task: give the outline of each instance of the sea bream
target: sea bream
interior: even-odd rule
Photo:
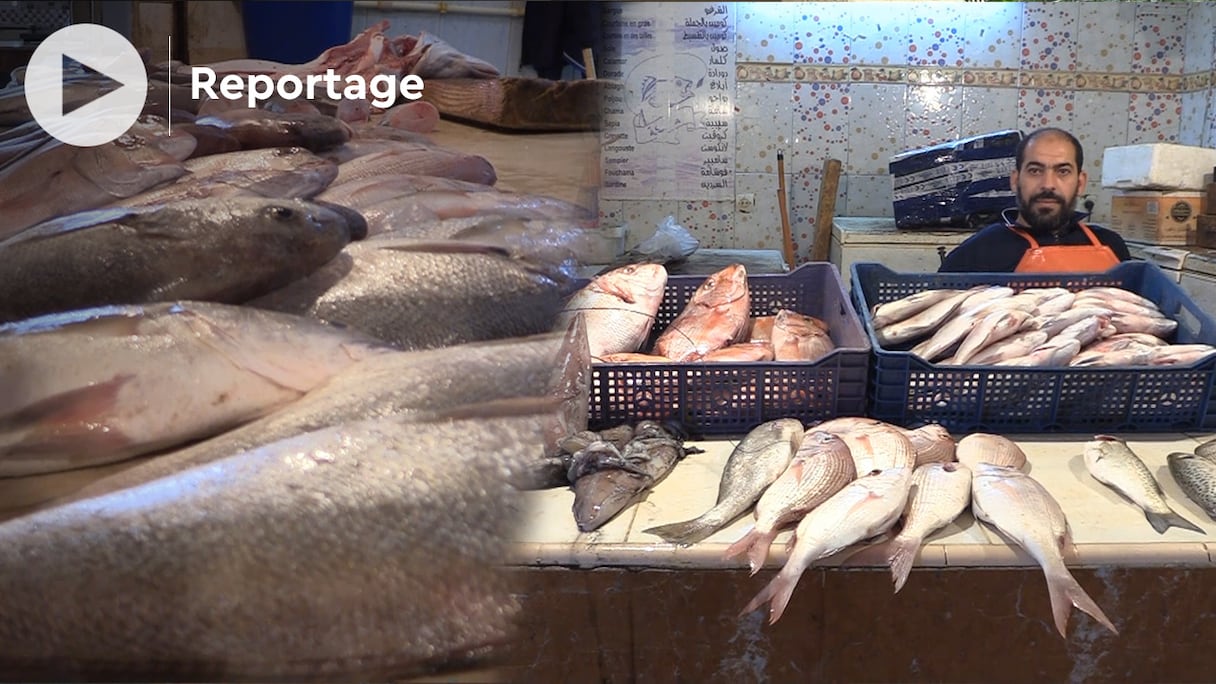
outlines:
[[[972,509],[978,519],[988,523],[1025,550],[1043,569],[1047,582],[1055,625],[1062,637],[1067,637],[1067,623],[1073,604],[1087,613],[1115,635],[1119,631],[1070,573],[1062,557],[1063,551],[1072,541],[1065,515],[1056,501],[1042,485],[1028,475],[1016,469],[984,463],[972,467]]]
[[[868,473],[849,483],[818,506],[810,510],[797,526],[794,546],[786,563],[773,579],[743,610],[743,615],[770,603],[769,622],[774,623],[780,619],[802,574],[815,561],[834,554],[855,543],[886,531],[895,523],[903,510],[909,495],[912,467],[903,467]]]
[[[276,681],[393,680],[470,668],[513,641],[518,589],[502,562],[506,542],[524,510],[501,475],[538,447],[537,421],[489,414],[466,419],[404,424],[392,419],[352,423],[303,434],[135,488],[29,514],[0,525],[0,590],[6,598],[0,616],[0,671],[17,680]]]
[[[797,451],[787,467],[761,495],[755,506],[755,524],[725,551],[725,558],[745,556],[748,560],[752,576],[756,574],[766,561],[772,542],[784,527],[796,524],[810,511],[824,502],[856,477],[854,462],[846,444],[837,435],[813,429],[805,434]]]
[[[579,532],[594,531],[605,524],[664,479],[687,453],[682,438],[655,421],[641,421],[636,425],[633,436],[623,449],[618,451],[613,446],[598,442],[573,455],[568,477],[575,494],[572,510]]]
[[[189,299],[239,304],[305,277],[334,258],[351,239],[359,239],[365,227],[351,210],[298,200],[235,197],[222,199],[184,201],[150,207],[97,209],[48,221],[0,243],[0,281],[7,285],[0,294],[0,322],[95,306]]]
[[[929,535],[954,521],[969,506],[971,499],[971,471],[959,462],[918,464],[912,475],[911,492],[903,513],[903,524],[898,535],[884,546],[894,581],[894,590],[897,594],[906,582],[920,549]]]
[[[1147,467],[1123,439],[1107,435],[1097,435],[1084,446],[1083,457],[1086,468],[1095,479],[1113,489],[1142,509],[1147,520],[1157,533],[1162,534],[1171,526],[1194,531],[1203,534],[1203,530],[1171,509],[1166,501],[1159,485]]]
[[[746,270],[742,264],[733,264],[707,277],[695,291],[683,310],[660,335],[655,344],[653,352],[678,362],[695,361],[707,353],[741,340],[750,321],[750,295]]]
[[[586,320],[591,357],[599,359],[609,354],[636,352],[648,338],[664,294],[668,274],[663,264],[630,264],[612,270],[595,277],[567,300],[556,320],[556,326],[563,327],[580,312]]]
[[[695,519],[652,527],[642,532],[658,536],[667,542],[686,546],[702,541],[743,514],[752,507],[765,491],[788,467],[804,436],[804,428],[797,419],[784,418],[762,423],[754,428],[734,447],[724,467],[715,504]]]

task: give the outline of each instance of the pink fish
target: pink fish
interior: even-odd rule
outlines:
[[[654,353],[681,362],[698,360],[706,354],[741,340],[749,320],[750,300],[746,269],[742,264],[733,264],[709,276],[697,289],[684,309],[659,337],[654,348]]]

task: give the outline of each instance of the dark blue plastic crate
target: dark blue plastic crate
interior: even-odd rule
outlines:
[[[905,350],[911,343],[885,350],[874,335],[872,307],[930,288],[969,288],[978,285],[1007,285],[1018,290],[1034,287],[1063,287],[1073,290],[1097,286],[1119,286],[1153,301],[1178,324],[1172,342],[1216,344],[1216,322],[1154,264],[1130,261],[1100,274],[896,273],[878,263],[855,263],[852,267],[852,296],[871,341],[874,359],[868,394],[869,416],[909,428],[936,421],[953,432],[1040,433],[1163,432],[1194,429],[1216,429],[1216,408],[1211,400],[1216,370],[1216,357],[1185,367],[1037,368],[965,365],[953,366],[931,364]]]
[[[679,421],[693,438],[745,434],[760,423],[783,417],[797,418],[805,424],[839,416],[865,414],[870,342],[842,284],[839,272],[833,264],[808,263],[785,275],[749,275],[751,316],[772,315],[783,307],[826,321],[836,350],[812,363],[783,362],[659,363],[594,364],[592,370],[589,425],[594,430],[646,419]],[[650,349],[663,330],[680,314],[705,276],[670,276],[646,349]]]

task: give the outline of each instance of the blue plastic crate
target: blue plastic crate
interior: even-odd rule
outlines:
[[[1216,322],[1153,263],[1127,262],[1100,274],[896,273],[878,263],[855,263],[852,267],[852,296],[871,341],[874,358],[868,394],[869,416],[909,428],[936,421],[958,435],[974,432],[1019,433],[1063,432],[1074,433],[1128,432],[1157,432],[1216,429],[1216,407],[1211,400],[1216,372],[1216,357],[1185,367],[1033,368],[970,365],[952,366],[931,364],[901,348],[884,349],[876,338],[872,321],[872,307],[927,289],[972,287],[978,285],[1005,285],[1020,289],[1035,287],[1063,287],[1073,290],[1096,286],[1118,286],[1156,302],[1163,313],[1179,323],[1172,342],[1216,344]]]
[[[592,368],[589,426],[595,430],[646,419],[679,421],[693,438],[745,434],[761,423],[781,417],[797,418],[805,424],[844,415],[864,415],[870,343],[834,264],[808,263],[785,275],[748,275],[752,316],[771,315],[783,307],[825,320],[836,350],[812,363],[781,362],[659,363],[594,364]],[[663,330],[680,314],[705,276],[670,276],[646,349],[650,349]]]

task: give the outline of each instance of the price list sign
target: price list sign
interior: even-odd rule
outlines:
[[[610,82],[604,98],[601,139],[601,199],[734,199],[734,22],[728,3],[611,3],[606,7],[604,68],[601,76]]]

